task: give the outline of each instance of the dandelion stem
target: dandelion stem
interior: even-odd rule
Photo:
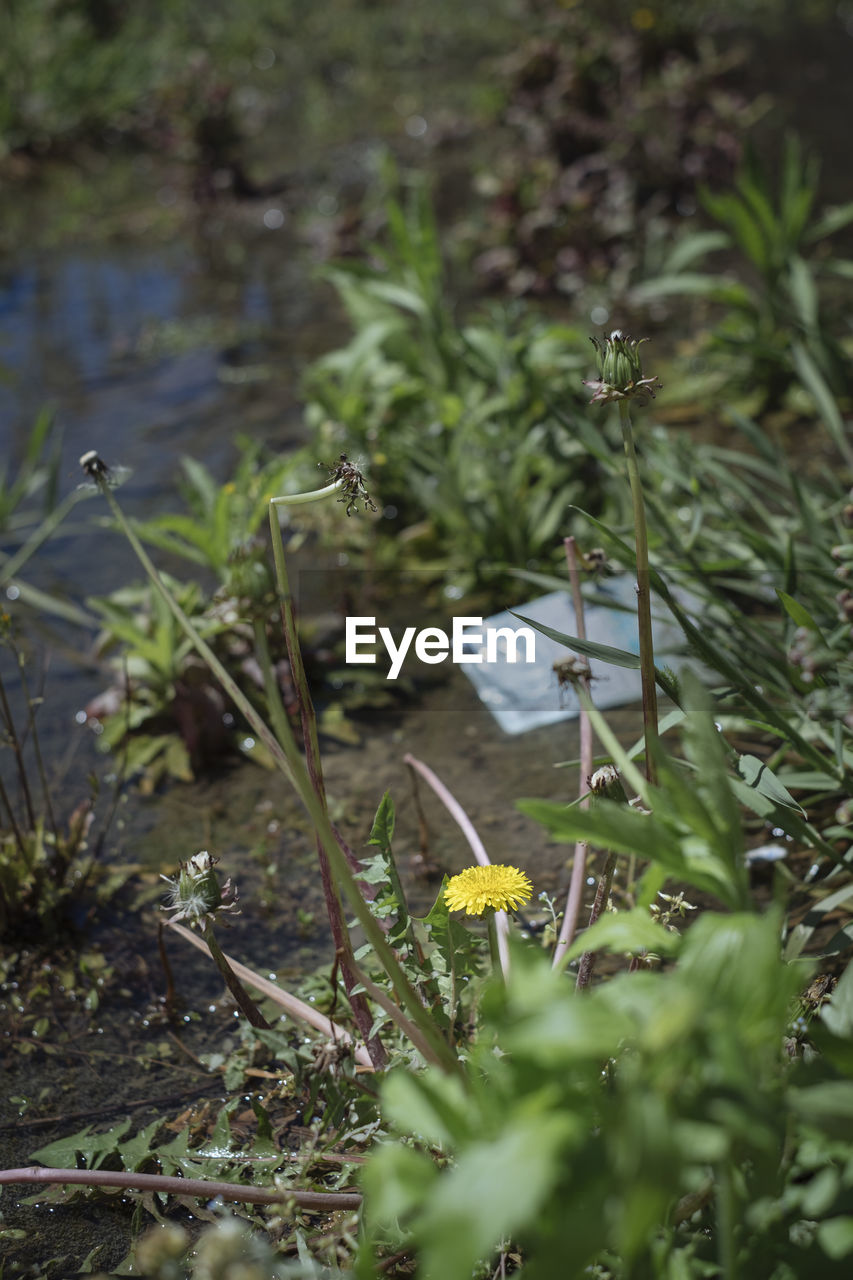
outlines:
[[[658,739],[658,721],[651,614],[648,539],[641,479],[634,442],[628,400],[619,400],[619,412],[633,505],[635,536],[637,580],[636,585],[645,745],[646,775],[651,784],[656,781],[655,751]]]
[[[218,944],[212,922],[206,917],[204,925],[204,938],[212,958],[240,1010],[252,1026],[263,1029],[270,1029],[270,1025],[241,983]]]
[[[494,909],[490,909],[486,912],[487,930],[492,968],[495,976],[505,981],[505,976],[503,968],[496,921],[496,913]]]
[[[198,652],[269,752],[277,766],[297,792],[317,832],[334,873],[403,1006],[420,1029],[430,1049],[432,1062],[449,1072],[462,1073],[462,1068],[453,1050],[423,1007],[363,897],[356,879],[340,847],[327,813],[318,800],[303,761],[294,743],[281,744],[170,593],[103,476],[97,482],[121,529],[155,588]]]
[[[270,500],[269,515],[275,572],[278,589],[282,625],[300,712],[305,758],[311,784],[318,803],[328,817],[328,813],[319,747],[316,717],[299,642],[277,507],[290,502],[289,496]],[[317,853],[324,896],[336,953],[340,958],[342,976],[356,1022],[370,1052],[373,1063],[378,1071],[387,1065],[387,1056],[378,1036],[372,1035],[373,1018],[365,996],[353,990],[358,985],[351,941],[338,889],[321,840],[317,835]],[[338,481],[316,492],[315,497],[325,497],[337,492],[342,484]],[[341,848],[355,873],[360,869],[349,849]],[[312,495],[294,495],[300,502],[308,501]]]

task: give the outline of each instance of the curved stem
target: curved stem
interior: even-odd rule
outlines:
[[[339,491],[343,486],[343,481],[338,479],[318,490],[312,490],[294,494],[274,496],[270,500],[270,506],[283,506],[302,505],[321,500]]]
[[[283,1010],[289,1018],[303,1021],[334,1042],[352,1047],[355,1060],[364,1070],[373,1071],[373,1064],[365,1047],[354,1043],[349,1031],[333,1021],[314,1007],[288,992],[277,984],[257,973],[224,952],[226,959],[238,978],[247,985],[252,987]],[[210,954],[206,943],[195,933],[181,924],[171,920],[166,923],[172,931],[206,954]]]
[[[422,776],[445,806],[461,829],[479,865],[490,866],[491,862],[479,834],[465,811],[452,794],[429,766],[407,752],[403,761],[408,767]],[[494,915],[501,970],[506,978],[509,973],[509,919],[506,911],[499,911]]]

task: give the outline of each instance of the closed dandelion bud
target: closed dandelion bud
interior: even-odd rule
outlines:
[[[161,876],[169,886],[168,900],[163,909],[174,912],[173,921],[185,920],[192,925],[218,912],[233,912],[237,910],[237,895],[229,880],[221,887],[214,868],[217,860],[206,851],[201,851],[180,865],[179,873],[176,878]]]
[[[642,403],[653,397],[660,384],[656,377],[644,377],[639,347],[647,339],[633,340],[619,330],[614,331],[602,339],[590,338],[595,348],[600,379],[596,381],[588,381],[584,384],[594,391],[590,403],[604,403],[625,399],[635,399]]]
[[[615,767],[611,765],[605,765],[597,770],[589,779],[589,786],[591,794],[593,800],[607,800],[617,803],[627,803],[628,799],[619,774]]]

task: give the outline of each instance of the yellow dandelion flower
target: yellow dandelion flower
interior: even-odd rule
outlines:
[[[480,916],[488,909],[501,910],[512,909],[531,898],[532,886],[527,876],[515,867],[503,865],[471,866],[450,879],[444,894],[446,904],[449,910],[465,910],[466,914]]]

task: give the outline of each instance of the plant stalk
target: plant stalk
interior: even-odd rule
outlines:
[[[335,876],[388,976],[401,1004],[422,1032],[426,1043],[430,1046],[431,1061],[446,1071],[464,1075],[459,1060],[422,1005],[361,893],[356,879],[339,845],[327,813],[318,800],[303,761],[294,743],[280,745],[275,736],[168,590],[106,481],[102,479],[98,484],[117,522],[155,588],[198,652],[269,752],[277,766],[297,792],[321,840]]]
[[[588,848],[587,841],[578,841],[575,845],[570,883],[563,919],[552,962],[555,969],[560,966],[574,938],[582,899]],[[581,701],[579,715],[580,759],[579,781],[580,807],[586,809],[589,803],[587,791],[593,768],[593,736],[591,720],[585,702]],[[581,593],[575,541],[574,537],[567,537],[564,542],[573,600],[578,639],[586,640],[584,601]],[[590,677],[586,675],[579,677],[579,683],[587,698],[591,700]]]
[[[358,1208],[363,1200],[359,1192],[322,1192],[298,1190],[283,1186],[279,1188],[255,1188],[229,1182],[130,1172],[81,1169],[65,1169],[31,1166],[21,1168],[0,1170],[0,1184],[29,1183],[52,1183],[124,1188],[128,1190],[196,1197],[207,1200],[220,1195],[224,1200],[253,1204],[279,1204],[291,1201],[299,1208],[311,1211],[327,1211]]]
[[[288,499],[272,499],[269,506],[269,515],[274,562],[283,630],[300,712],[306,765],[314,793],[328,820],[328,811],[323,778],[316,718],[299,642],[277,508]],[[318,833],[316,843],[322,887],[336,954],[340,959],[341,974],[355,1020],[370,1052],[375,1067],[378,1071],[387,1065],[387,1056],[379,1038],[371,1033],[373,1018],[365,996],[354,991],[358,983],[352,945],[339,893],[321,840]],[[354,871],[359,871],[358,863],[349,849],[341,849]],[[336,482],[317,492],[318,496],[336,492],[340,485]]]
[[[589,928],[597,922],[606,906],[610,894],[617,857],[615,853],[608,850],[604,867],[598,883],[589,920]],[[580,959],[576,984],[576,990],[580,991],[588,986],[592,976],[598,952],[588,951],[583,953]]]
[[[225,983],[240,1010],[252,1026],[266,1030],[270,1029],[270,1025],[248,993],[231,967],[226,957],[219,946],[211,920],[206,916],[204,923],[204,938],[211,956]]]
[[[653,785],[656,780],[655,751],[658,741],[658,721],[651,614],[648,539],[641,479],[634,441],[628,401],[623,399],[619,401],[620,420],[632,498],[635,536],[637,581],[636,585],[644,728],[646,776]]]

